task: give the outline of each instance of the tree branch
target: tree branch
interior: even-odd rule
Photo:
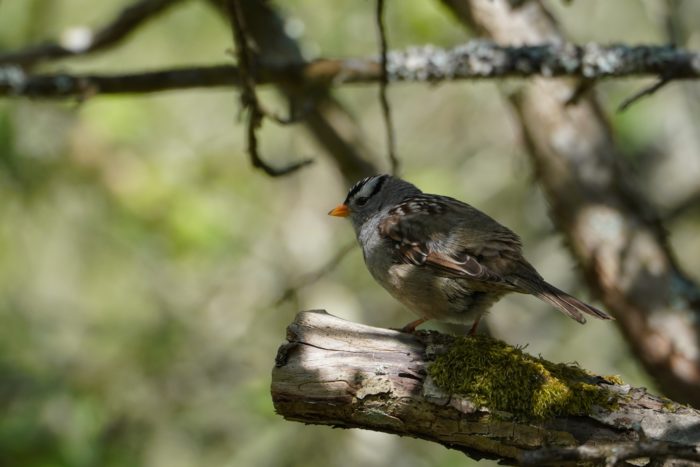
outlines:
[[[425,439],[462,451],[475,458],[497,458],[509,463],[553,459],[554,453],[562,460],[576,460],[572,450],[603,453],[597,459],[608,459],[613,445],[621,445],[632,453],[635,446],[655,448],[640,451],[640,456],[659,455],[687,458],[692,454],[696,456],[700,435],[700,412],[649,394],[645,389],[613,384],[600,377],[588,376],[595,386],[618,396],[618,406],[612,410],[594,406],[586,416],[560,416],[543,420],[523,417],[481,406],[463,395],[447,393],[436,385],[431,368],[440,357],[451,351],[458,338],[431,332],[410,334],[348,322],[321,311],[300,312],[287,329],[287,342],[280,347],[272,374],[271,392],[276,411],[289,420],[347,428],[362,428]],[[517,380],[512,380],[512,386],[519,389]]]
[[[664,46],[610,46],[542,45],[515,47],[501,46],[482,40],[474,40],[452,49],[445,49],[429,46],[389,52],[387,56],[387,79],[391,81],[424,82],[542,76],[547,77],[576,77],[589,79],[620,78],[635,76],[657,76],[661,68],[668,67],[673,70],[668,79],[700,79],[700,54]],[[0,95],[50,98],[80,96],[87,87],[98,93],[143,93],[200,87],[241,86],[239,68],[227,65],[179,68],[140,73],[113,75],[87,74],[26,74],[20,67],[10,66],[0,67]],[[250,72],[256,84],[274,84],[287,87],[304,85],[308,87],[380,82],[382,73],[380,61],[376,58],[319,59],[309,63],[299,62],[265,62],[263,56],[262,62],[254,64]],[[605,64],[610,56],[616,59]]]
[[[97,51],[107,49],[117,44],[147,21],[153,18],[181,0],[140,0],[125,8],[108,24],[95,32],[85,31],[86,36],[75,42],[67,41],[50,41],[21,50],[0,55],[0,65],[7,64],[19,65],[24,68],[28,68],[42,61],[53,60],[78,55],[83,55]]]
[[[295,282],[284,290],[279,298],[275,302],[270,305],[270,309],[278,307],[286,301],[296,296],[301,289],[313,284],[325,277],[335,269],[343,260],[348,254],[356,248],[356,242],[354,240],[342,247],[328,260],[319,268],[311,272],[304,274],[297,278]]]
[[[380,77],[379,96],[385,127],[387,150],[390,162],[392,174],[398,175],[399,161],[396,154],[395,145],[395,133],[391,113],[391,109],[387,94],[387,90],[389,79],[387,67],[388,42],[386,36],[386,30],[384,20],[385,0],[376,0],[376,13],[375,13],[379,39],[380,51]]]
[[[672,221],[685,214],[693,210],[699,210],[700,206],[700,187],[697,187],[694,191],[690,193],[683,199],[674,206],[672,206],[668,212],[664,216],[664,221]]]
[[[248,35],[240,0],[227,0],[226,5],[232,30],[242,87],[241,96],[241,104],[247,115],[247,131],[248,151],[253,167],[263,170],[267,175],[275,177],[290,174],[308,165],[313,161],[307,159],[292,163],[280,168],[274,167],[265,162],[259,153],[257,135],[257,129],[262,125],[264,117],[270,118],[282,124],[282,119],[274,117],[264,108],[257,97],[255,81],[250,71],[254,57],[253,53],[248,44]]]
[[[240,86],[240,75],[237,67],[230,65],[217,65],[205,67],[177,68],[148,72],[104,75],[105,74],[68,74],[64,73],[28,74],[18,67],[8,66],[0,67],[0,96],[52,99],[79,98],[103,94],[138,94],[190,89]]]
[[[622,112],[626,110],[633,104],[645,97],[652,95],[658,91],[670,82],[670,80],[664,77],[660,78],[653,84],[644,88],[625,99],[619,104],[618,108],[618,112]]]
[[[646,369],[657,381],[664,393],[675,400],[700,407],[700,292],[700,288],[677,264],[658,216],[632,182],[634,178],[615,144],[611,130],[592,94],[582,97],[576,104],[567,106],[563,97],[575,93],[576,83],[568,81],[535,79],[511,100],[540,183],[549,201],[553,217],[583,269],[588,283],[615,317],[630,346]],[[471,28],[478,28],[500,43],[523,43],[544,41],[563,42],[563,37],[551,15],[540,2],[531,1],[517,9],[512,9],[506,0],[442,0]]]
[[[297,115],[296,109],[302,109],[304,116],[303,122],[322,147],[327,150],[348,182],[353,182],[360,178],[377,172],[369,157],[371,151],[364,142],[366,138],[361,135],[359,127],[343,106],[332,97],[329,89],[330,83],[301,79],[292,72],[286,79],[275,82],[276,86],[288,98],[291,115]],[[299,45],[285,33],[283,19],[273,8],[271,2],[259,0],[245,0],[241,5],[250,39],[254,42],[260,61],[271,68],[288,70],[306,66]],[[208,0],[220,13],[225,13],[223,0]],[[257,83],[263,82],[256,73],[261,64],[254,64],[253,75]]]

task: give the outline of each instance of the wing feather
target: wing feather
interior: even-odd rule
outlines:
[[[495,282],[505,282],[500,271],[493,268],[503,262],[499,259],[503,253],[519,256],[521,248],[520,240],[517,235],[488,216],[466,204],[448,197],[438,197],[439,202],[435,202],[435,195],[419,195],[408,198],[393,208],[379,226],[380,235],[393,241],[399,257],[403,262],[433,268],[437,273],[467,277],[473,280]]]

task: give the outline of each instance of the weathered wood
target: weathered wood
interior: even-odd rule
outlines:
[[[645,389],[599,382],[623,397],[615,410],[595,408],[588,417],[560,417],[544,421],[516,419],[503,412],[496,414],[460,395],[448,394],[436,387],[427,371],[432,361],[446,350],[455,338],[434,332],[405,333],[349,322],[320,311],[300,312],[287,329],[287,342],[280,347],[272,374],[272,397],[276,411],[289,420],[347,428],[363,428],[425,439],[462,451],[475,458],[498,458],[512,463],[527,460],[523,455],[541,447],[583,448],[619,444],[628,446],[640,440],[656,441],[693,450],[700,442],[700,412],[648,393]]]

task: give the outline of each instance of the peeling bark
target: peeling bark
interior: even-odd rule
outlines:
[[[579,448],[634,444],[642,439],[691,450],[700,442],[700,412],[648,393],[644,388],[598,383],[622,396],[618,409],[607,411],[596,407],[588,417],[560,417],[543,421],[517,419],[506,413],[495,413],[476,405],[463,396],[445,393],[434,384],[427,371],[432,361],[449,347],[454,338],[434,332],[405,333],[348,322],[321,311],[300,312],[287,329],[287,342],[280,347],[272,374],[271,392],[276,411],[289,420],[347,428],[362,428],[425,439],[462,451],[474,458],[497,458],[510,463],[523,461],[523,456],[539,448]]]

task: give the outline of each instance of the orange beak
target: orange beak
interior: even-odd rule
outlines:
[[[345,204],[340,204],[329,212],[328,215],[332,216],[341,217],[345,217],[349,216],[349,209],[347,205]]]

